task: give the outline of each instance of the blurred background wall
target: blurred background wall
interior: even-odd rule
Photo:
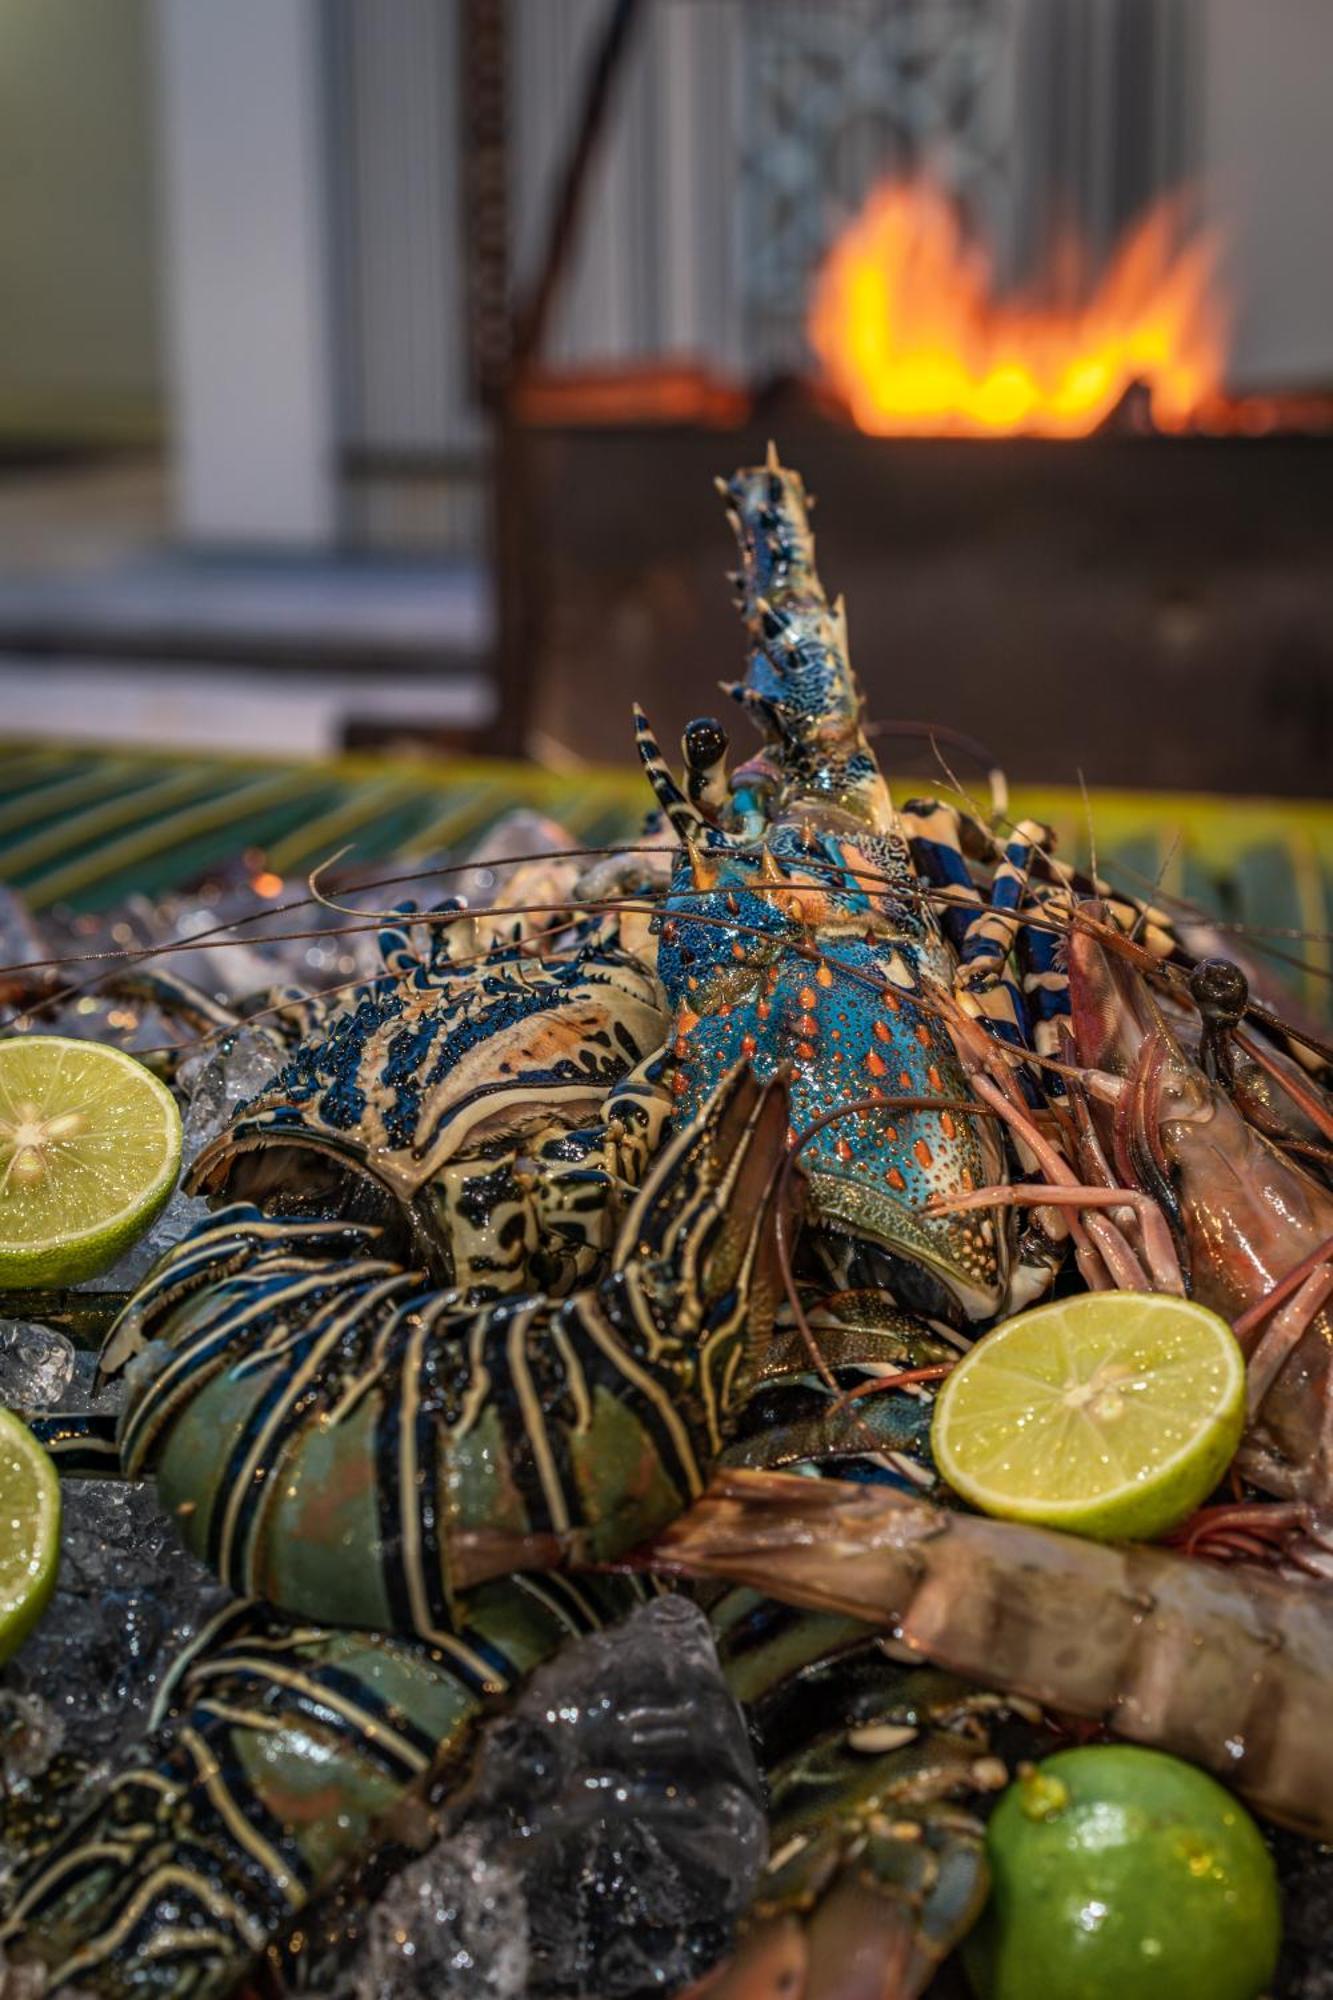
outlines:
[[[42,732],[77,714],[91,730],[251,744],[269,734],[263,692],[305,702],[302,748],[399,734],[473,738],[495,714],[494,417],[479,401],[469,293],[469,0],[0,0],[0,669],[11,726]],[[1228,387],[1325,395],[1333,388],[1333,257],[1325,85],[1333,69],[1333,7],[1320,0],[859,0],[643,0],[540,357],[554,386],[685,369],[751,398],[810,370],[805,326],[811,282],[832,238],[885,174],[929,176],[992,247],[1000,284],[1058,286],[1051,244],[1073,225],[1096,263],[1155,198],[1175,190],[1224,227],[1233,324]],[[506,43],[508,119],[504,161],[512,289],[520,298],[540,268],[558,180],[608,9],[603,0],[511,0],[494,11]],[[1275,615],[1269,653],[1306,660],[1295,679],[1320,682],[1332,642],[1322,603],[1295,635]],[[1170,601],[1162,647],[1209,629],[1194,574],[1142,589]],[[572,752],[585,704],[577,689],[550,708]],[[642,592],[626,617],[657,615]]]
[[[151,440],[161,433],[165,413],[160,275],[162,251],[157,210],[153,41],[159,25],[151,0],[118,0],[110,7],[69,0],[0,0],[0,278],[4,303],[0,351],[0,436],[7,440]]]
[[[324,539],[476,547],[480,427],[467,349],[461,248],[459,7],[445,0],[189,0],[0,0],[0,262],[7,308],[0,350],[0,440],[150,440],[165,429],[178,460],[177,523],[191,537]],[[1187,180],[1226,219],[1238,319],[1232,362],[1237,383],[1314,382],[1333,374],[1333,272],[1321,160],[1333,50],[1333,7],[1313,0],[990,0],[656,0],[630,52],[580,242],[555,314],[547,359],[567,368],[685,354],[738,377],[801,366],[806,287],[833,228],[885,171],[925,171],[971,203],[1011,281],[1030,273],[1064,219],[1101,249],[1160,190]],[[534,267],[585,64],[604,17],[601,0],[510,0],[514,265],[520,282]],[[303,459],[307,490],[282,503],[276,490]]]
[[[1245,0],[1207,0],[1203,12],[1207,38],[1200,76],[1203,168],[1212,212],[1225,224],[1232,243],[1230,269],[1238,309],[1230,368],[1235,386],[1293,384],[1308,386],[1328,381],[1333,371],[1333,234],[1327,195],[1327,80],[1333,73],[1333,10],[1321,0],[1284,0],[1277,7],[1254,7]]]

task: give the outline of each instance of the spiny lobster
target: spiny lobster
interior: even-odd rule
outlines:
[[[739,586],[751,651],[739,699],[764,730],[764,750],[727,777],[721,727],[691,724],[679,786],[641,716],[639,750],[677,848],[582,876],[571,910],[525,935],[521,910],[486,927],[457,906],[386,914],[386,973],[340,1011],[292,1007],[299,1043],[277,1079],[196,1162],[192,1185],[226,1204],[162,1261],[110,1334],[102,1366],[127,1382],[118,1428],[75,1417],[37,1426],[70,1469],[151,1473],[187,1540],[242,1597],[164,1689],[160,1729],[139,1763],[23,1877],[4,1934],[6,1949],[98,1993],[223,1994],[260,1961],[290,1973],[319,1900],[405,1792],[456,1767],[478,1715],[566,1636],[619,1613],[640,1586],[572,1570],[625,1556],[696,1501],[714,1464],[844,1463],[867,1477],[928,1486],[921,1386],[975,1326],[1048,1284],[1070,1231],[1088,1281],[1141,1268],[1113,1213],[1080,1214],[1042,1186],[1022,1237],[1007,1228],[1007,1127],[1022,1170],[1061,1177],[1041,1075],[1057,1076],[1066,986],[1057,953],[1085,884],[1053,859],[1044,829],[1022,826],[1008,840],[937,802],[896,813],[862,729],[843,616],[819,586],[801,481],[773,458],[724,485],[741,546]],[[790,1675],[824,1675],[809,1734],[776,1728],[776,1855],[757,1924],[727,1980],[752,1993],[794,1966],[812,2000],[860,1992],[861,1968],[878,1953],[882,1993],[917,1993],[985,1894],[978,1825],[965,1796],[998,1781],[983,1722],[998,1698],[891,1663],[855,1620],[803,1621],[761,1599],[729,1596],[713,1612],[734,1686],[774,1714]],[[1131,911],[1140,953],[1164,960],[1176,947],[1153,912]],[[858,1693],[817,1662],[846,1652]],[[799,1774],[822,1770],[817,1817]],[[861,1734],[853,1755],[839,1729],[854,1714]]]

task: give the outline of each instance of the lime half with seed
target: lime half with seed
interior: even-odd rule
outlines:
[[[1177,1296],[1106,1292],[1070,1298],[1021,1314],[983,1337],[949,1376],[936,1400],[931,1441],[939,1472],[962,1497],[983,1512],[1105,1540],[1157,1538],[1187,1518],[1215,1487],[1239,1445],[1245,1414],[1245,1364],[1235,1337],[1220,1316]]]
[[[51,1036],[26,1036],[0,1041],[0,1288],[72,1285],[104,1271],[146,1230],[175,1187],[181,1155],[181,1119],[172,1095],[143,1065],[119,1050],[90,1042]]]
[[[38,1620],[54,1588],[59,1558],[61,1505],[58,1478],[51,1458],[23,1423],[9,1411],[0,1409],[0,1663],[14,1655]]]

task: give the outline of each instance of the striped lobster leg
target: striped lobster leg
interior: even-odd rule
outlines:
[[[1025,915],[1032,909],[1030,883],[1035,859],[1048,851],[1053,837],[1050,829],[1033,822],[1022,822],[1005,844],[994,868],[986,907],[977,913],[968,926],[961,953],[957,981],[958,995],[998,1038],[1023,1051],[1032,1049],[1032,1028],[1025,997],[1011,964]]]
[[[956,1677],[889,1658],[863,1625],[846,1618],[805,1614],[744,1588],[728,1591],[710,1613],[729,1686],[747,1706],[768,1773],[771,1839],[769,1860],[732,1959],[702,1985],[709,2000],[915,2000],[979,1914],[989,1887],[978,1801],[1006,1781],[1006,1766],[993,1752],[991,1734],[1004,1700]]]
[[[958,1349],[914,1314],[888,1306],[881,1291],[866,1288],[839,1291],[806,1307],[807,1323],[818,1345],[823,1372],[815,1369],[803,1335],[794,1327],[779,1328],[770,1344],[758,1381],[738,1411],[721,1465],[771,1470],[838,1468],[840,1477],[887,1482],[912,1493],[936,1484],[929,1442],[932,1400],[924,1383],[896,1392],[895,1377],[955,1360]]]
[[[26,1418],[28,1427],[51,1455],[62,1478],[119,1478],[122,1472],[115,1414],[102,1412],[78,1412],[47,1415],[34,1414]]]
[[[629,1578],[511,1578],[477,1592],[456,1632],[430,1644],[375,1633],[293,1624],[260,1603],[230,1604],[179,1662],[160,1693],[151,1736],[140,1761],[119,1773],[100,1802],[26,1870],[15,1890],[0,1938],[10,1965],[40,1965],[51,1993],[68,1986],[112,2000],[141,2000],[145,1993],[218,2000],[264,1960],[277,1975],[302,1948],[301,1912],[385,1841],[386,1818],[412,1794],[460,1770],[480,1719],[566,1640],[622,1617],[643,1593]]]
[[[625,1221],[608,1277],[558,1305],[533,1296],[460,1312],[456,1296],[377,1253],[381,1238],[374,1227],[268,1218],[249,1203],[223,1209],[160,1264],[111,1337],[106,1360],[124,1371],[128,1389],[117,1440],[127,1475],[152,1475],[192,1550],[234,1589],[321,1621],[440,1639],[452,1630],[456,1594],[500,1574],[609,1560],[665,1524],[698,1496],[768,1337],[777,1298],[776,1202],[789,1118],[784,1080],[760,1084],[745,1066],[725,1079],[702,1113],[660,1151]]]
[[[936,890],[941,924],[956,957],[955,991],[962,1005],[1005,1047],[1024,1054],[1035,1047],[1028,985],[1015,963],[1017,945],[1026,945],[1027,921],[1040,913],[1040,899],[1033,868],[1048,857],[1053,838],[1050,829],[1031,821],[1021,823],[1003,846],[986,829],[951,805],[936,800],[913,800],[904,809],[903,820],[918,877]],[[1045,953],[1050,927],[1043,924],[1038,948],[1046,978],[1038,989],[1043,995],[1043,1022],[1062,1002],[1067,1013],[1067,988],[1061,980],[1056,952]],[[1030,1103],[1039,1102],[1036,1080],[1024,1072],[1021,1077]],[[974,878],[973,863],[985,870],[990,882],[984,889]]]
[[[935,891],[940,923],[959,961],[957,989],[964,1003],[1003,1044],[1052,1058],[1060,1053],[1061,1023],[1070,1016],[1065,943],[1078,901],[1095,896],[1112,925],[1133,936],[1155,959],[1185,961],[1170,919],[1158,908],[1112,890],[1104,880],[1081,872],[1054,855],[1054,831],[1036,821],[1019,822],[1003,842],[984,824],[950,804],[931,798],[910,801],[901,814],[918,877]],[[1042,1086],[1047,1095],[1061,1095],[1060,1078],[1048,1072]]]

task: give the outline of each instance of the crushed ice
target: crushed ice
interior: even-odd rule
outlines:
[[[36,1411],[57,1408],[74,1375],[76,1349],[65,1334],[37,1323],[0,1321],[0,1401],[5,1407]]]
[[[217,1580],[185,1550],[151,1486],[113,1480],[62,1481],[63,1507],[61,1561],[56,1591],[42,1621],[0,1677],[4,1687],[42,1702],[60,1724],[63,1748],[91,1766],[117,1758],[143,1735],[156,1690],[169,1664],[219,1599]]]
[[[589,1994],[607,2000],[674,1990],[716,1962],[752,1892],[767,1848],[761,1786],[742,1713],[722,1678],[707,1621],[689,1600],[668,1595],[642,1607],[616,1629],[571,1643],[532,1678],[507,1713],[491,1726],[464,1804],[433,1849],[399,1876],[380,1901],[359,1960],[338,1990],[337,2000],[421,2000],[479,1994],[494,2000]]]

